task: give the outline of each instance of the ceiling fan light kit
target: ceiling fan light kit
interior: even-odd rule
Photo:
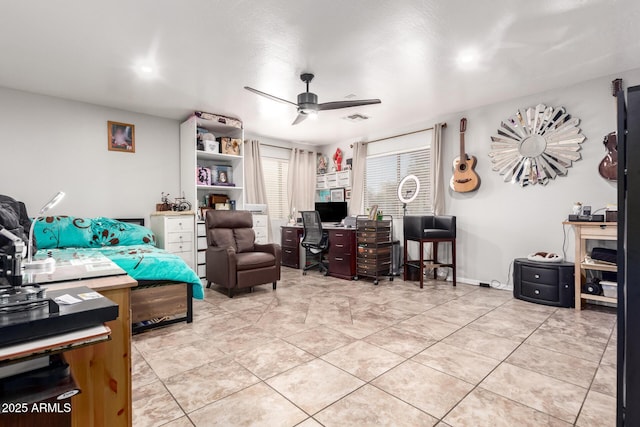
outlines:
[[[310,73],[302,73],[299,78],[306,84],[306,91],[297,95],[297,103],[292,102],[266,93],[247,86],[243,87],[248,91],[275,101],[291,105],[297,107],[298,115],[291,125],[297,125],[309,117],[315,117],[319,111],[333,110],[381,103],[380,99],[355,100],[341,101],[322,103],[318,103],[318,95],[309,91],[309,85],[315,76]]]

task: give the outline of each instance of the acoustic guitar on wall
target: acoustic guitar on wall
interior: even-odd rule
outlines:
[[[607,151],[607,153],[599,165],[598,169],[601,176],[606,179],[612,181],[617,181],[618,152],[617,154],[617,137],[616,132],[612,132],[604,137],[603,143]],[[616,79],[612,81],[612,95],[617,98],[618,94],[623,91],[622,84],[622,79]]]
[[[460,122],[460,155],[453,161],[453,175],[450,182],[450,185],[453,191],[463,193],[475,191],[480,187],[480,179],[474,169],[477,162],[476,156],[469,156],[465,151],[465,147],[464,134],[466,130],[467,118],[462,118]]]

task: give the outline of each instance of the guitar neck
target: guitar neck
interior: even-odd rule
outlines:
[[[464,132],[460,132],[460,156],[459,154],[460,163],[464,163],[466,161],[465,144],[464,136]]]

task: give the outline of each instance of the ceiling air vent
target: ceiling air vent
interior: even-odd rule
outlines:
[[[348,120],[346,121],[357,122],[367,120],[371,117],[358,113],[356,113],[351,115],[343,117],[343,119]]]

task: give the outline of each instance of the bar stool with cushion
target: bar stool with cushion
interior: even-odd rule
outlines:
[[[453,286],[456,286],[456,216],[437,216],[429,215],[427,216],[403,216],[404,242],[404,280],[408,280],[408,271],[410,267],[419,269],[420,283],[420,288],[423,288],[424,280],[424,268],[434,268],[434,279],[437,279],[437,269],[447,267],[452,269],[452,274]],[[442,263],[438,261],[438,243],[447,242],[451,243],[451,263]],[[420,256],[419,260],[408,260],[407,241],[413,241],[418,242]],[[424,259],[424,243],[432,243],[433,247],[432,255],[433,259]]]

